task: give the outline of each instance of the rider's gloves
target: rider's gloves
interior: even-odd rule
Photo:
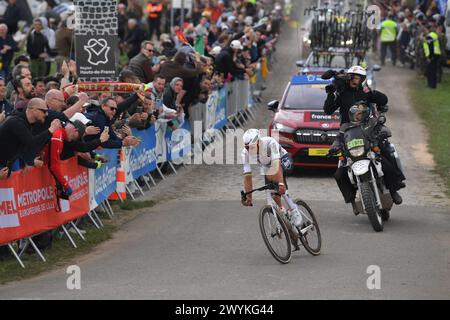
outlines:
[[[333,84],[329,84],[331,85],[327,85],[325,88],[326,93],[328,94],[336,92],[336,86]]]
[[[334,147],[330,148],[326,156],[327,159],[330,159],[331,158],[340,151],[340,148],[339,147],[333,146]]]

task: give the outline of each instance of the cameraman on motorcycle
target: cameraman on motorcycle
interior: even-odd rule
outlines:
[[[367,86],[363,84],[366,78],[366,70],[359,66],[352,66],[346,73],[342,72],[334,75],[335,78],[332,84],[326,86],[327,97],[324,104],[324,110],[326,114],[331,115],[339,108],[341,119],[341,126],[346,123],[350,122],[349,114],[350,108],[360,101],[364,101],[368,104],[376,104],[378,112],[386,112],[388,99],[386,95],[376,90],[372,90]],[[405,186],[403,182],[405,178],[395,158],[392,154],[392,147],[389,143],[381,144],[382,167],[385,174],[385,182],[387,187],[390,191],[394,203],[398,205],[402,203],[402,199],[400,195],[397,191]],[[336,170],[335,177],[338,185],[344,197],[345,203],[352,203],[355,214],[357,213],[355,202],[356,191],[353,187],[349,179],[345,168],[341,167]],[[335,143],[340,143],[336,140],[331,149],[336,149]]]

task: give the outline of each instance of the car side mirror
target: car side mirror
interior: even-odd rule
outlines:
[[[377,64],[375,64],[374,66],[373,64],[372,70],[376,72],[380,71],[381,70],[381,66]]]
[[[279,105],[279,101],[278,100],[274,100],[272,101],[267,104],[268,110],[275,112],[277,111]]]
[[[300,68],[302,68],[306,65],[305,64],[304,60],[300,60],[296,61],[296,66]]]

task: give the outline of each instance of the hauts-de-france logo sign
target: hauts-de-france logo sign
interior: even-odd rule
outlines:
[[[109,61],[108,57],[108,53],[111,48],[105,39],[95,39],[91,38],[84,47],[84,50],[88,53],[88,57],[87,61],[91,64],[95,66],[99,65],[100,64],[107,64]]]
[[[74,33],[75,43],[75,53],[79,79],[82,81],[91,81],[95,82],[102,81],[117,81],[117,72],[116,67],[118,59],[118,35],[117,0],[74,0],[75,10],[75,29]]]

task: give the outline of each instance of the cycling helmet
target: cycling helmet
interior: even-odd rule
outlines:
[[[359,66],[352,66],[352,67],[348,69],[347,74],[352,75],[357,75],[361,77],[362,79],[362,81],[364,81],[367,75],[367,73],[365,69],[363,67]]]
[[[360,101],[356,103],[349,109],[349,119],[351,123],[356,124],[367,121],[370,115],[370,108],[365,101]]]
[[[260,134],[259,130],[257,129],[252,129],[249,129],[244,133],[243,138],[244,145],[247,146],[255,144],[259,140]]]

